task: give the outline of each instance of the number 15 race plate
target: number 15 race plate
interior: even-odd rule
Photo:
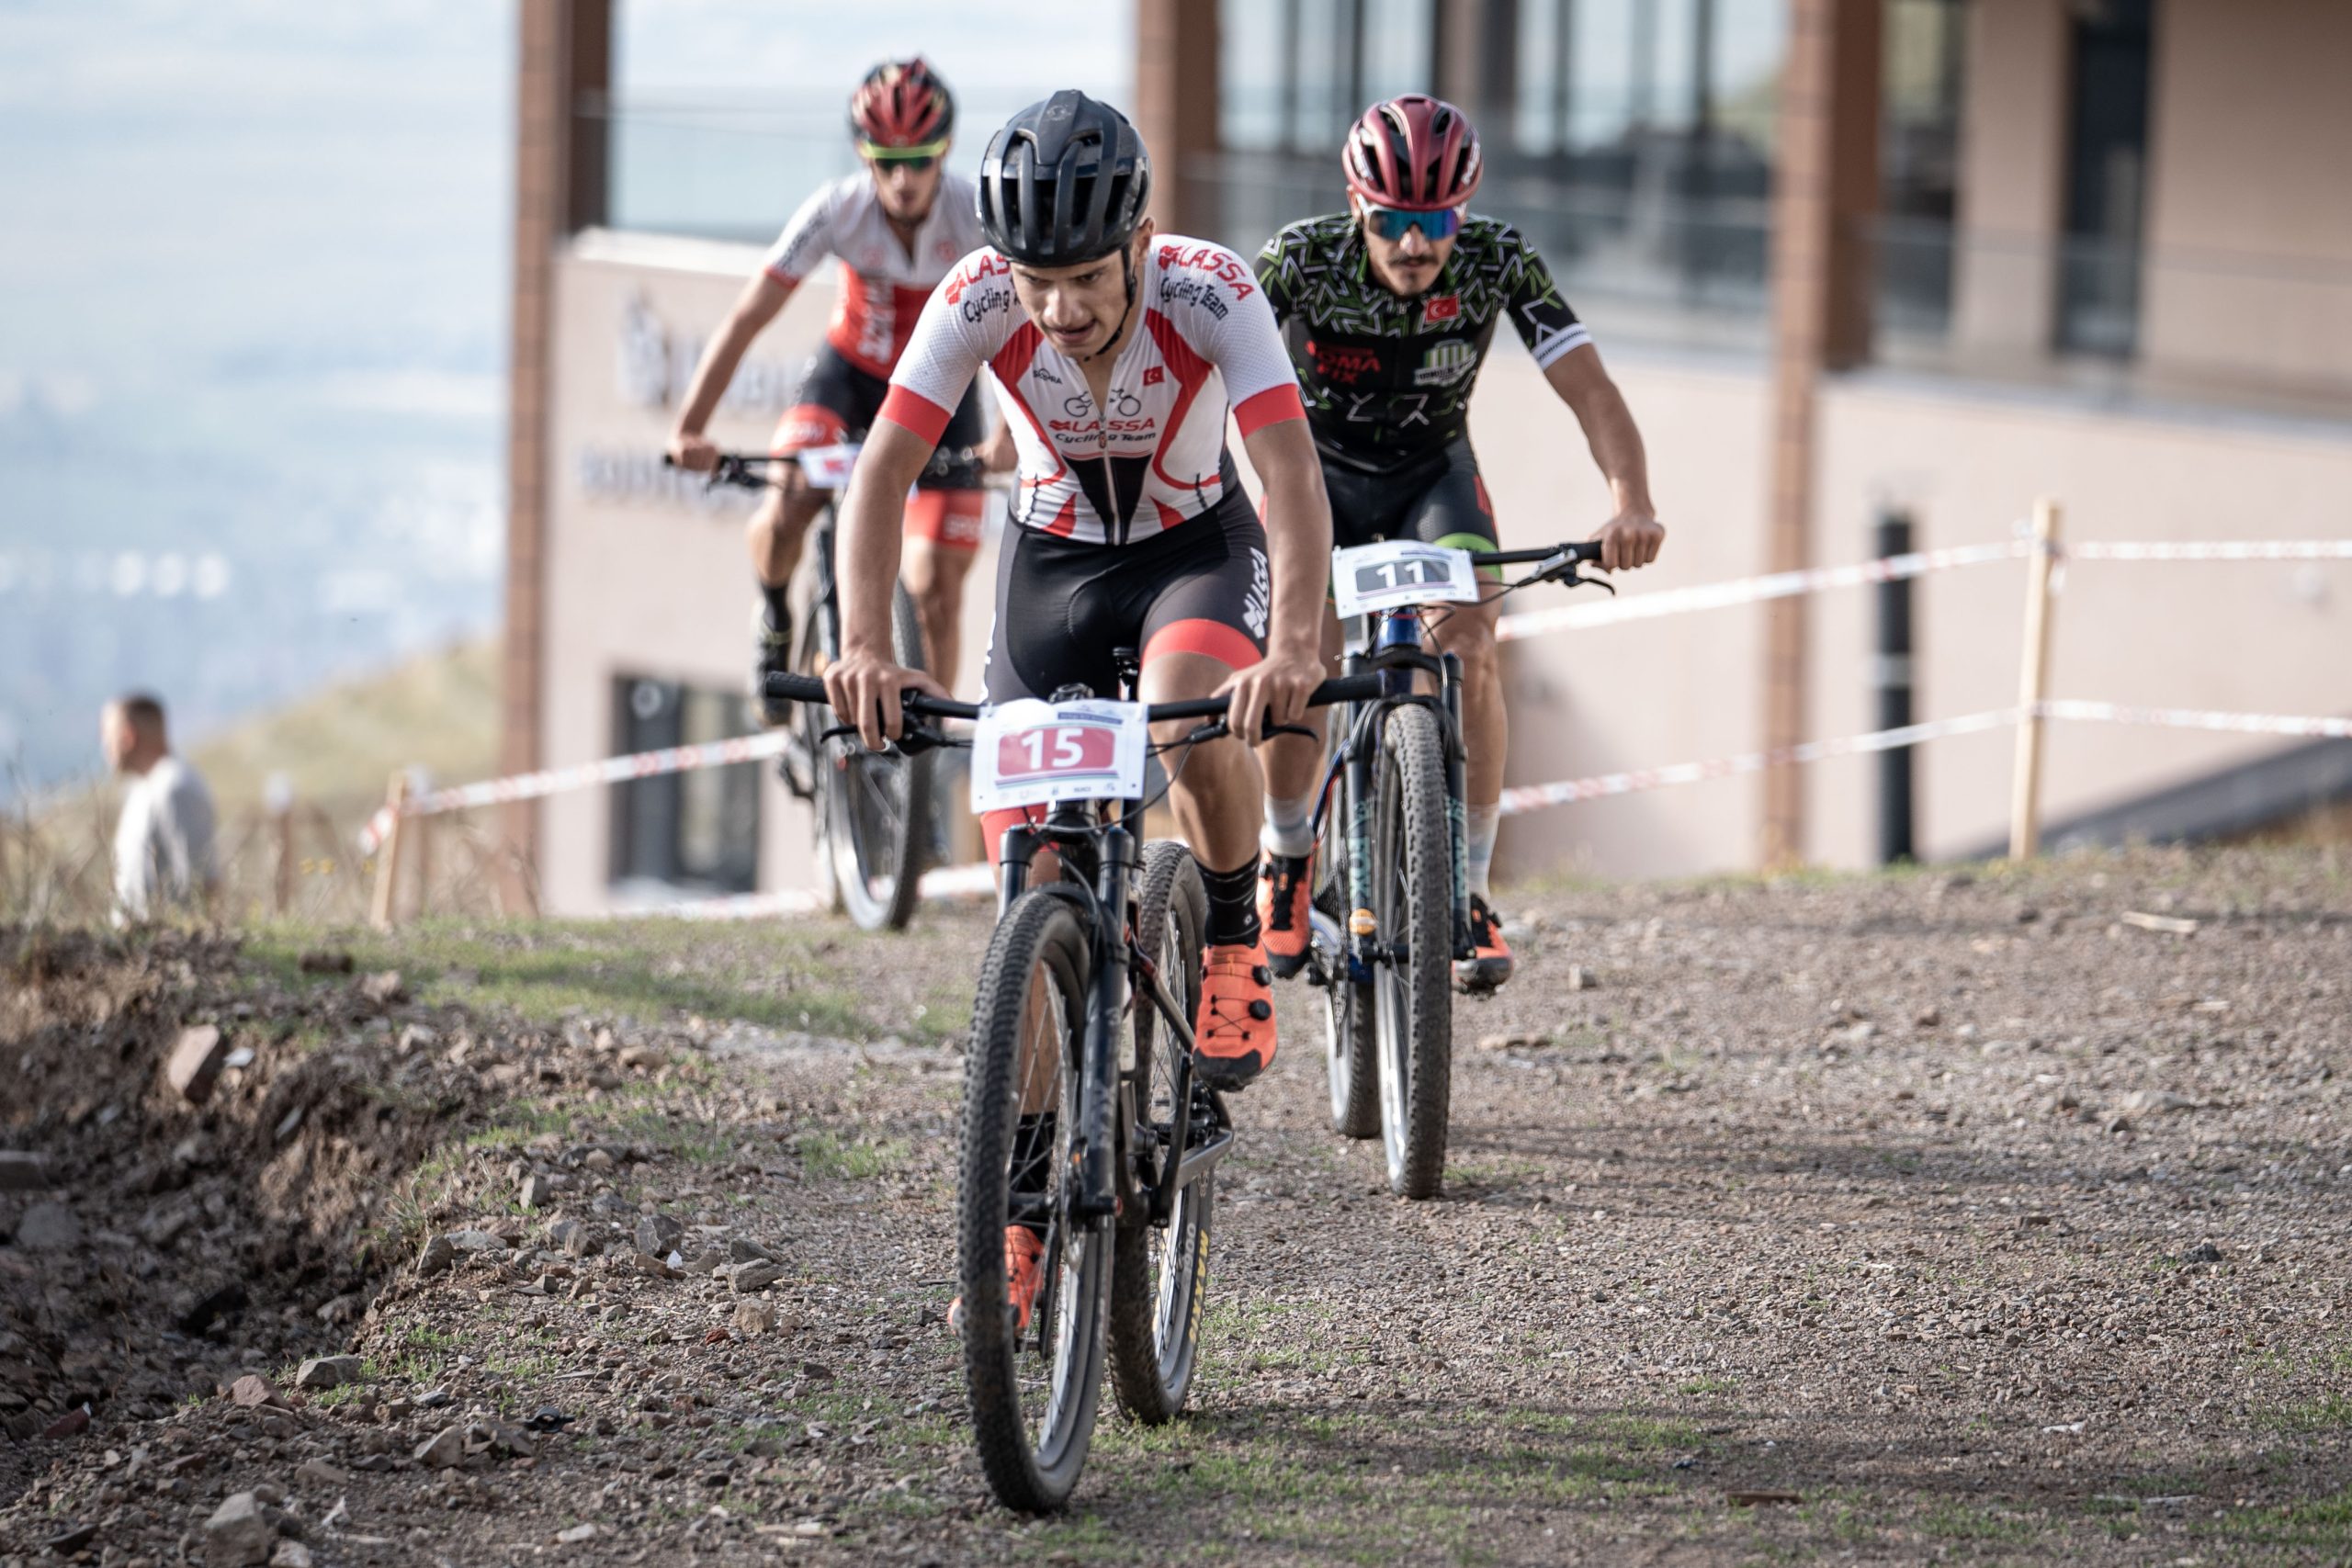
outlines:
[[[1343,618],[1396,606],[1446,601],[1476,601],[1480,591],[1468,551],[1414,541],[1385,541],[1334,551],[1333,581],[1336,613]]]
[[[972,810],[979,812],[1076,800],[1136,798],[1144,792],[1148,731],[1142,705],[1107,701],[1050,703],[1023,698],[989,708],[976,721],[970,788]]]

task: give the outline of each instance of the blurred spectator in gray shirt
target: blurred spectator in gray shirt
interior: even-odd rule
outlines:
[[[111,770],[130,782],[114,840],[117,923],[157,919],[175,909],[200,913],[215,888],[214,810],[209,793],[198,773],[170,752],[163,706],[155,697],[139,693],[108,703],[101,715],[102,747]]]

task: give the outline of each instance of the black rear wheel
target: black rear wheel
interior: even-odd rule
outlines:
[[[904,929],[918,904],[925,853],[930,844],[933,753],[907,756],[868,751],[852,736],[827,742],[818,762],[821,849],[839,907],[863,930]],[[908,669],[927,670],[926,649],[911,596],[901,583],[893,592],[893,631],[896,658]]]
[[[1164,1229],[1138,1212],[1122,1217],[1112,1288],[1109,1344],[1113,1385],[1124,1408],[1142,1422],[1158,1425],[1182,1410],[1194,1368],[1208,1279],[1208,1253],[1214,1210],[1214,1170],[1179,1190]],[[1207,912],[1205,892],[1193,856],[1184,845],[1162,841],[1147,846],[1134,918],[1136,938],[1183,1017],[1196,1016]],[[1162,1181],[1182,1153],[1173,1146],[1176,1066],[1182,1044],[1139,987],[1133,1001],[1128,1058],[1123,1065],[1136,1113],[1131,1157]],[[1205,1091],[1193,1089],[1199,1112],[1211,1110]],[[1194,1141],[1213,1128],[1197,1118],[1193,1124]]]
[[[1106,1312],[1113,1268],[1113,1232],[1107,1224],[1075,1224],[1070,1217],[1070,1136],[1079,1116],[1079,1066],[1090,974],[1088,941],[1069,903],[1040,888],[1021,897],[1000,923],[984,959],[967,1059],[957,1215],[962,1359],[978,1457],[996,1496],[1008,1507],[1039,1513],[1062,1507],[1076,1483],[1089,1452],[1102,1379]],[[1010,1306],[1007,1229],[1016,1224],[1043,1241],[1043,1281],[1025,1330]]]
[[[1382,1130],[1391,1190],[1410,1199],[1433,1197],[1442,1187],[1450,1109],[1452,937],[1452,862],[1442,739],[1436,716],[1424,706],[1401,705],[1389,712],[1375,785],[1373,833],[1374,910],[1382,943],[1405,946],[1403,958],[1375,965],[1373,985]]]

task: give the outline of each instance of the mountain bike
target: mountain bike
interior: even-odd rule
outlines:
[[[990,709],[907,694],[901,751],[972,744],[976,801],[1032,808],[1002,839],[1000,919],[984,958],[967,1045],[956,1216],[963,1367],[979,1461],[998,1498],[1015,1510],[1047,1512],[1067,1503],[1089,1454],[1105,1366],[1119,1404],[1146,1424],[1173,1419],[1189,1395],[1205,1307],[1216,1166],[1233,1150],[1237,1132],[1223,1098],[1193,1078],[1192,1055],[1207,917],[1206,895],[1191,852],[1179,842],[1143,843],[1145,755],[1179,750],[1225,734],[1225,697],[1143,705],[1132,701],[1136,665],[1132,650],[1117,650],[1125,701],[1095,702],[1082,686]],[[1006,1231],[1018,1224],[1039,1238],[1043,1282],[1024,1331],[1009,1299]],[[1314,704],[1374,698],[1376,677],[1322,684]],[[825,700],[816,682],[782,675],[767,682],[772,694],[811,705]],[[1172,719],[1203,721],[1171,747],[1151,748],[1148,727]],[[922,720],[975,719],[972,739],[954,742]]]
[[[1499,591],[1506,593],[1540,582],[1589,583],[1577,566],[1600,558],[1597,540],[1534,549],[1474,552],[1409,541],[1388,541],[1333,553],[1336,607],[1366,616],[1364,643],[1343,660],[1344,678],[1375,680],[1378,695],[1350,705],[1335,737],[1312,828],[1321,843],[1328,829],[1306,978],[1326,990],[1327,1067],[1334,1129],[1349,1138],[1382,1137],[1391,1190],[1413,1200],[1435,1196],[1442,1182],[1450,1114],[1453,960],[1473,954],[1466,870],[1465,772],[1459,659],[1424,646],[1428,620],[1451,604],[1481,598],[1479,570],[1537,563],[1538,570]]]
[[[937,783],[930,756],[868,751],[854,742],[824,739],[826,725],[804,705],[795,716],[795,739],[777,763],[787,791],[812,805],[816,839],[814,860],[821,898],[865,931],[904,929],[919,901],[921,878],[933,843],[932,816]],[[837,510],[829,501],[810,529],[814,587],[797,632],[791,668],[816,678],[840,653],[840,616],[834,563]],[[785,457],[723,453],[708,482],[757,490],[776,484],[771,471],[786,463],[799,463],[812,483],[838,497],[857,448],[847,446],[812,449]],[[895,585],[892,602],[894,656],[907,669],[929,670],[921,621],[904,582]],[[973,459],[965,449],[941,449],[931,460],[935,467]]]

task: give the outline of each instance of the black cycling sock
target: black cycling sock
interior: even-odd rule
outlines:
[[[1210,945],[1254,944],[1260,938],[1261,929],[1256,908],[1256,886],[1260,874],[1260,857],[1254,853],[1245,864],[1229,872],[1216,872],[1201,863],[1200,871],[1208,897],[1208,942]]]
[[[792,625],[792,614],[789,603],[789,582],[780,585],[761,584],[761,593],[766,606],[770,626],[778,631],[788,633]]]

